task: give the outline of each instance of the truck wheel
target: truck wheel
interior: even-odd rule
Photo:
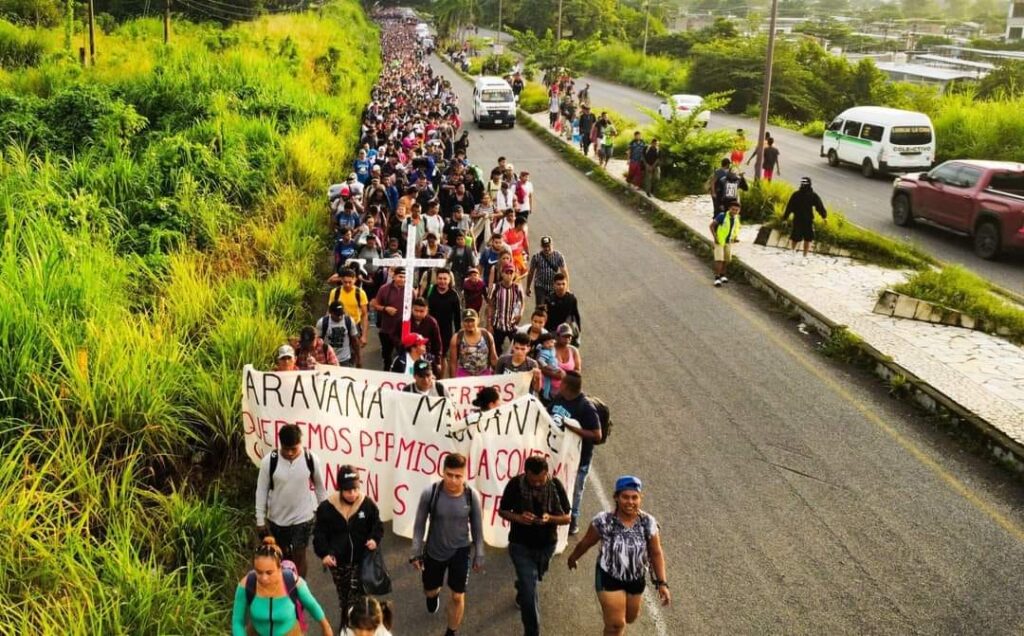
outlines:
[[[868,178],[872,178],[875,174],[875,170],[871,160],[866,158],[863,162],[861,168],[861,172],[864,177]]]
[[[997,259],[1001,251],[1001,240],[999,227],[993,220],[987,220],[982,222],[976,227],[973,239],[974,247],[974,252],[980,257],[987,260],[992,260]]]
[[[898,226],[905,227],[913,225],[913,218],[910,200],[906,194],[899,194],[894,197],[892,203],[892,214],[894,223]]]
[[[827,156],[828,164],[832,167],[838,167],[840,162],[837,154],[835,150],[828,150]]]

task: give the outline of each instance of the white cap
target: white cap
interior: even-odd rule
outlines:
[[[287,344],[279,347],[277,354],[276,359],[279,360],[283,358],[295,358],[295,352],[293,347]]]

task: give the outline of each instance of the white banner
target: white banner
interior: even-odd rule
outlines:
[[[472,402],[481,388],[491,386],[497,390],[502,403],[508,402],[528,394],[532,380],[532,374],[527,372],[498,375],[444,379],[439,381],[452,403],[456,423],[453,427],[458,428],[468,412],[473,410]],[[379,387],[392,390],[401,390],[414,379],[412,375],[373,370],[318,364],[315,371],[373,387]]]
[[[508,525],[497,515],[501,496],[508,480],[523,472],[525,459],[532,454],[547,456],[552,476],[561,479],[571,500],[580,456],[580,437],[557,428],[537,398],[527,395],[507,401],[506,395],[514,396],[523,375],[528,388],[530,373],[443,381],[453,399],[425,396],[395,390],[369,378],[376,376],[409,377],[355,369],[329,368],[332,374],[340,370],[345,377],[313,371],[276,373],[255,371],[250,365],[243,370],[243,421],[247,454],[255,464],[277,445],[277,433],[283,425],[295,423],[302,429],[304,446],[317,454],[325,467],[325,483],[329,492],[337,488],[337,466],[350,463],[359,469],[365,493],[378,503],[383,521],[393,520],[394,533],[411,539],[417,504],[422,491],[440,478],[443,456],[457,451],[468,457],[467,483],[481,496],[485,543],[498,548],[507,546]],[[499,388],[503,403],[499,408],[482,414],[479,422],[466,426],[464,404],[475,397],[475,387],[495,383],[501,388],[507,381],[509,394]],[[559,531],[559,552],[566,546],[567,526]]]

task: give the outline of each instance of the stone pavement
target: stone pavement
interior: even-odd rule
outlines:
[[[794,300],[837,325],[844,325],[867,344],[961,407],[1000,431],[1024,449],[1024,349],[1002,338],[978,331],[880,315],[872,312],[881,290],[903,281],[912,271],[887,269],[848,258],[810,254],[805,265],[800,263],[801,257],[786,250],[753,245],[760,225],[750,224],[741,228],[741,242],[733,247],[733,255],[749,269],[782,290]],[[710,240],[711,202],[709,196],[693,196],[674,203],[652,199],[657,206],[699,235]],[[614,158],[608,165],[608,175],[625,184],[626,161]],[[532,120],[547,129],[547,113],[539,113]],[[708,285],[714,280],[709,270]]]

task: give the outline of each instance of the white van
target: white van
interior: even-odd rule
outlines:
[[[420,40],[429,36],[429,27],[426,23],[420,22],[415,26],[415,33]]]
[[[867,178],[877,173],[929,171],[934,161],[936,145],[934,128],[928,116],[922,113],[882,107],[865,106],[851,108],[838,115],[827,127],[822,139],[820,155],[827,158],[831,166],[847,163],[860,166],[862,174]]]
[[[500,77],[484,76],[476,79],[474,86],[472,111],[473,119],[481,127],[486,124],[503,125],[511,128],[515,126],[516,112],[515,96],[509,83]]]

